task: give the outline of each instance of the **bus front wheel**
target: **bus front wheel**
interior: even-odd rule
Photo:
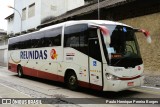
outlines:
[[[18,75],[21,79],[24,75],[23,74],[23,70],[21,66],[18,66],[17,73],[18,71]]]
[[[78,87],[78,82],[76,74],[72,72],[70,72],[69,74],[68,72],[66,83],[68,88],[72,90],[76,90]]]

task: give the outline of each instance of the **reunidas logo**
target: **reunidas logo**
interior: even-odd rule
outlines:
[[[56,59],[57,59],[58,55],[55,49],[53,49],[50,51],[50,55],[53,60]]]

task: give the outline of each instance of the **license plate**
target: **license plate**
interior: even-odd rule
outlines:
[[[134,86],[134,82],[128,82],[128,84],[126,85],[130,86]]]

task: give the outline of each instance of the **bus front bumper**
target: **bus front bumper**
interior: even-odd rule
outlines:
[[[116,92],[128,89],[129,88],[130,88],[143,85],[144,81],[144,76],[142,76],[136,79],[130,80],[105,80],[104,83],[103,91],[115,91]]]

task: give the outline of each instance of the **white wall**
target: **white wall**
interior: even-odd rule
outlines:
[[[22,16],[22,9],[25,8],[26,8],[27,12],[26,10],[26,20],[23,20],[22,23],[22,31],[26,31],[25,30],[37,27],[39,24],[40,26],[41,19],[40,21],[41,13],[41,0],[15,0],[15,6],[14,6],[20,13]],[[19,15],[15,10],[14,25],[14,33],[20,32],[21,22],[21,20]],[[35,16],[30,18],[28,18],[28,11],[29,5],[33,4],[34,2],[35,4]]]
[[[84,3],[84,0],[42,0],[42,4],[40,5],[42,5],[41,16],[41,20],[45,19],[47,17],[56,17],[65,13],[68,11],[84,5],[85,1]]]
[[[15,0],[15,4],[14,6],[20,13],[22,16],[22,9],[26,8],[26,20],[23,20],[22,23],[22,31],[26,31],[28,29],[35,28],[39,25],[40,25],[42,20],[48,17],[55,17],[65,13],[68,11],[81,6],[84,5],[84,0]],[[14,11],[15,14],[14,19],[13,29],[14,33],[16,33],[20,32],[21,28],[21,20],[19,15],[18,12]],[[35,4],[35,16],[30,18],[28,18],[28,11],[29,5],[33,4],[34,2]]]
[[[13,33],[13,23],[14,19],[13,19],[9,21],[8,19],[7,31],[7,35]]]
[[[14,33],[20,32],[21,26],[21,19],[18,13],[16,12],[18,11],[14,11],[15,15],[14,13],[14,23],[13,27]],[[22,13],[21,8],[22,10],[23,5],[19,5],[23,3],[22,2],[21,0],[15,0],[14,4],[15,2],[14,7],[15,8],[20,12],[21,15]]]
[[[8,60],[8,49],[7,47],[4,51],[4,64],[7,64]]]
[[[46,18],[47,17],[51,17],[49,16],[54,17],[55,17],[60,15],[66,12],[67,9],[65,5],[66,3],[65,4],[66,0],[42,0],[42,4],[40,5],[42,5],[41,14],[41,18],[42,20]]]
[[[84,5],[85,3],[85,1],[83,0],[64,0],[67,1],[67,11],[77,8]]]
[[[27,29],[34,28],[36,28],[39,24],[40,26],[41,21],[40,17],[41,19],[41,0],[25,0],[27,1],[26,4],[28,5],[27,9],[27,13],[28,13],[28,11],[29,5],[33,4],[34,2],[35,4],[35,16],[30,18],[28,18],[28,14],[27,15],[26,24],[27,26],[26,27]]]
[[[8,54],[8,48],[7,50],[8,46],[9,45],[2,45],[4,46],[0,46],[0,66],[7,66],[8,57],[7,52]]]

